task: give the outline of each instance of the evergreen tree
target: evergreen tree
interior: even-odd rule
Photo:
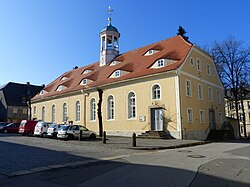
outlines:
[[[177,35],[182,36],[184,40],[185,40],[190,43],[192,43],[189,41],[189,37],[185,36],[186,32],[187,33],[183,27],[181,26],[179,26]]]

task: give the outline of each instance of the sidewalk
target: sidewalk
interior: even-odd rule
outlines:
[[[169,139],[152,139],[136,138],[136,147],[133,147],[132,140],[133,142],[132,137],[122,137],[108,136],[107,139],[106,144],[114,144],[119,145],[123,148],[138,150],[153,150],[172,149],[200,145],[211,143],[210,141],[190,140]]]

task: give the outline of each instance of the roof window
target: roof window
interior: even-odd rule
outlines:
[[[113,66],[120,63],[120,61],[114,61],[110,63],[110,66]]]
[[[61,79],[61,80],[65,80],[69,78],[65,76],[64,75]]]
[[[151,49],[147,51],[144,55],[145,56],[149,56],[154,54],[160,51],[158,50]]]
[[[85,70],[84,70],[82,74],[86,74],[92,72],[92,70],[87,69]]]
[[[63,85],[59,85],[57,89],[55,90],[57,91],[61,91],[67,88],[67,87]]]
[[[47,93],[49,93],[45,90],[41,90],[39,94],[39,95],[43,95]]]

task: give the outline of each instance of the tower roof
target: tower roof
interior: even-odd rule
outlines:
[[[118,33],[119,33],[118,29],[116,27],[112,26],[111,21],[109,21],[108,26],[104,27],[101,31],[101,32],[108,31],[114,31]]]

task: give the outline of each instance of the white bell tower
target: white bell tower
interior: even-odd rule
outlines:
[[[109,7],[108,12],[109,17],[108,18],[108,26],[104,27],[100,33],[101,46],[100,51],[100,66],[104,66],[105,65],[116,57],[119,53],[119,40],[120,34],[116,28],[111,24],[111,13],[114,11],[110,8],[112,7]]]

